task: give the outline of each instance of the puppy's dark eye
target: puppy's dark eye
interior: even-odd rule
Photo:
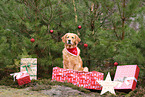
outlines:
[[[74,37],[71,38],[74,39]]]
[[[66,37],[69,38],[69,36]]]

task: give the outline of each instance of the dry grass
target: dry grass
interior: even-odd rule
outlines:
[[[100,95],[100,91],[92,91],[85,89],[81,87],[78,87],[70,83],[63,82],[65,83],[57,82],[58,81],[53,82],[49,79],[32,80],[31,83],[30,83],[26,85],[19,86],[17,83],[18,82],[14,82],[12,77],[11,76],[7,76],[9,77],[6,77],[1,80],[0,81],[1,88],[0,90],[0,94],[4,95],[5,94],[2,92],[8,93],[10,96],[12,91],[13,91],[17,92],[15,93],[21,95],[21,93],[23,90],[29,88],[29,90],[33,92],[37,92],[39,96],[39,91],[44,90],[49,90],[53,88],[51,87],[57,85],[62,86],[71,87],[72,89],[77,90],[86,94],[93,94],[98,97]],[[144,97],[145,95],[145,93],[144,80],[140,78],[138,81],[137,88],[133,91],[127,93],[116,91],[117,97],[119,96],[120,97]],[[106,93],[101,97],[116,97],[116,96],[108,92]],[[24,91],[24,93],[22,93],[22,95],[26,95],[27,97],[27,93],[31,97],[31,93],[27,92],[29,91]],[[24,97],[26,96],[22,96],[20,97]],[[18,93],[19,91],[20,93],[20,94]],[[14,96],[17,97],[19,96]],[[48,97],[48,95],[46,96]],[[2,96],[4,97],[6,96]]]

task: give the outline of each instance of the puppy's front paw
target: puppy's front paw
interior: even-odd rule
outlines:
[[[84,67],[83,71],[88,72],[88,68],[86,67]]]

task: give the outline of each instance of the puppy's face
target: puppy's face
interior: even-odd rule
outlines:
[[[81,40],[80,39],[76,34],[72,33],[68,33],[66,34],[62,37],[62,41],[66,44],[69,45],[77,45]]]
[[[74,45],[76,40],[75,34],[71,34],[69,32],[66,36],[66,39],[65,40],[68,45]]]

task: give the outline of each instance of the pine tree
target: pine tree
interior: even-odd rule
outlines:
[[[40,72],[47,71],[51,76],[52,67],[57,66],[62,67],[62,52],[64,45],[61,40],[61,37],[66,33],[70,32],[78,34],[82,41],[80,42],[78,46],[81,50],[81,56],[83,60],[84,66],[88,66],[91,70],[99,68],[103,69],[105,65],[108,69],[108,67],[113,66],[113,62],[117,61],[121,64],[144,64],[145,55],[144,50],[144,25],[144,11],[143,0],[109,0],[102,0],[104,1],[96,0],[0,0],[0,22],[1,20],[0,28],[0,39],[1,43],[0,48],[0,59],[1,67],[4,67],[15,64],[15,59],[19,60],[24,57],[38,57],[38,68]],[[139,29],[137,30],[129,26],[133,22],[138,22],[141,24]],[[31,38],[35,39],[34,43],[29,42]],[[87,48],[82,45],[85,43],[89,44]],[[78,25],[82,25],[82,29],[77,29]],[[135,18],[135,21],[131,20],[132,17]],[[55,31],[52,33],[48,32],[51,30]]]

